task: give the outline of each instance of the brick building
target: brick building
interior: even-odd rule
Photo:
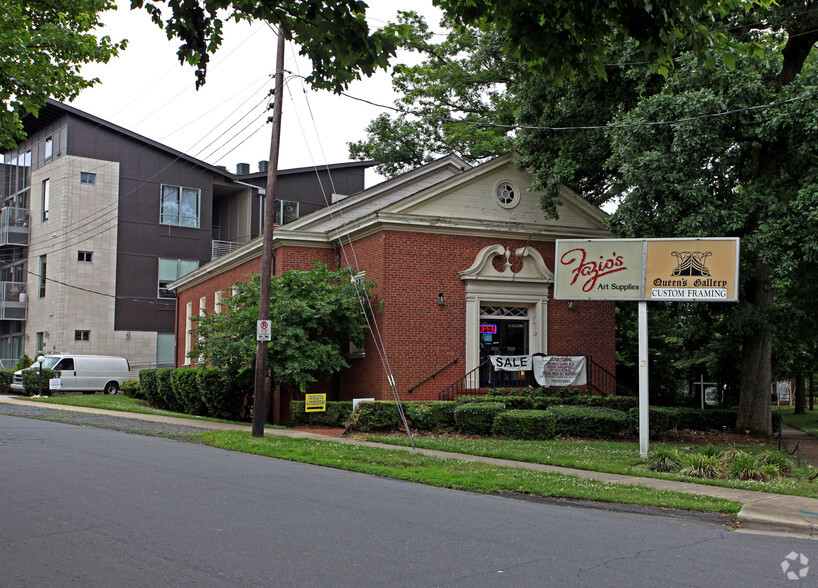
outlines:
[[[470,373],[471,387],[527,384],[525,374],[485,369],[485,356],[542,353],[553,355],[583,355],[613,374],[615,367],[614,305],[610,302],[556,301],[552,299],[554,245],[557,238],[600,238],[609,235],[602,224],[606,214],[566,188],[560,191],[559,219],[545,219],[539,205],[540,193],[528,190],[531,178],[516,168],[511,153],[473,168],[456,156],[444,157],[304,216],[274,231],[275,275],[291,269],[310,269],[318,259],[331,267],[350,266],[377,284],[376,293],[383,309],[373,317],[378,328],[369,333],[363,348],[349,351],[349,368],[316,388],[331,400],[366,397],[392,399],[392,390],[384,363],[388,363],[398,392],[404,400],[436,399],[445,387]],[[256,239],[239,249],[199,268],[170,285],[177,293],[177,366],[188,365],[190,316],[212,311],[230,285],[260,271],[261,239]],[[274,422],[287,421],[289,391],[274,395]]]

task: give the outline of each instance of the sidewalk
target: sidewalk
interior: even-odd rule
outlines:
[[[441,458],[484,463],[505,467],[522,468],[545,472],[554,472],[612,483],[639,485],[660,490],[667,490],[712,496],[739,502],[743,505],[736,518],[750,531],[779,533],[796,537],[811,538],[818,529],[818,498],[814,499],[705,485],[582,470],[422,449],[415,449],[418,453]],[[220,423],[186,418],[151,415],[39,403],[6,396],[0,396],[0,403],[13,404],[96,414],[181,425],[193,426],[213,430],[237,430],[250,431],[251,426]],[[283,429],[268,429],[265,434],[295,438],[305,438],[383,448],[382,444],[299,430]],[[797,430],[785,426],[784,435],[790,449],[799,440],[809,463],[818,466],[818,440]],[[412,448],[389,445],[389,449],[412,451]],[[818,496],[818,482],[816,482],[816,496]],[[809,458],[815,454],[815,462]]]

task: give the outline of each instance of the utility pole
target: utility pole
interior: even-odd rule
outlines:
[[[279,25],[276,60],[274,92],[274,110],[266,188],[263,230],[263,243],[261,267],[261,279],[259,301],[259,320],[270,320],[270,284],[272,273],[275,195],[280,145],[282,106],[283,101],[284,57],[285,40],[282,27]],[[252,432],[252,437],[263,437],[267,410],[266,403],[268,386],[267,353],[268,345],[267,341],[258,341],[256,356]]]

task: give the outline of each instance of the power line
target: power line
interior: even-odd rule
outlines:
[[[503,124],[481,121],[472,121],[447,117],[431,116],[425,116],[409,110],[377,103],[344,92],[340,94],[354,100],[399,113],[451,123],[465,124],[484,127],[499,128],[510,130],[536,130],[559,131],[586,130],[605,130],[637,127],[670,125],[704,119],[721,117],[744,112],[760,110],[772,108],[818,96],[818,92],[813,92],[805,95],[766,104],[750,106],[713,113],[698,115],[671,120],[651,121],[602,125],[576,126],[544,126],[509,124]]]

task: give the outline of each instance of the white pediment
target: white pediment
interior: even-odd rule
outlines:
[[[419,219],[437,219],[448,224],[475,222],[487,225],[507,226],[514,225],[526,226],[525,232],[540,227],[543,234],[556,231],[562,234],[575,232],[580,235],[596,232],[606,232],[603,222],[607,215],[565,187],[561,189],[559,196],[558,219],[546,219],[540,206],[540,200],[545,192],[529,190],[532,176],[516,168],[514,155],[509,154],[481,165],[428,189],[386,207],[383,212]],[[513,205],[504,204],[498,194],[498,187],[510,186],[514,192]]]
[[[506,247],[498,244],[485,247],[478,252],[472,265],[466,270],[459,272],[460,278],[464,280],[480,280],[509,281],[535,283],[553,283],[553,274],[547,267],[540,253],[531,247],[516,248],[513,252],[513,256],[521,261],[521,266],[516,272],[512,270],[512,251]],[[502,257],[502,269],[498,270],[495,266],[494,262],[497,257]]]

